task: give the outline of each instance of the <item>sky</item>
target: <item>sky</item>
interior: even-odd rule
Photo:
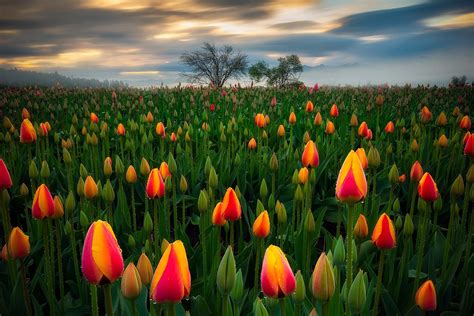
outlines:
[[[201,48],[203,42],[210,42],[217,46],[230,45],[247,55],[251,64],[263,59],[273,66],[282,55],[297,54],[306,67],[300,79],[310,86],[316,83],[324,85],[404,84],[409,83],[447,84],[453,76],[466,75],[470,81],[474,80],[474,0],[322,0],[318,1],[296,0],[160,0],[84,0],[1,0],[0,5],[0,67],[60,73],[74,77],[121,80],[133,86],[172,85],[186,81],[182,74],[186,69],[179,61],[180,54]],[[250,84],[250,78],[242,78],[242,84]]]

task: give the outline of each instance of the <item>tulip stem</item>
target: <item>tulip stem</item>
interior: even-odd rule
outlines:
[[[81,302],[83,302],[83,293],[81,285],[81,281],[77,251],[77,247],[76,243],[75,234],[74,224],[72,223],[71,222],[71,227],[70,238],[72,250],[72,256],[76,279],[78,290],[79,293],[81,298]]]
[[[324,302],[322,305],[322,315],[324,316],[328,316],[329,314],[329,306],[328,302]]]
[[[103,287],[104,292],[105,306],[107,316],[113,316],[113,308],[111,290],[111,286],[112,285],[108,284]]]
[[[451,241],[452,234],[453,220],[454,216],[455,202],[451,202],[450,212],[450,216],[448,226],[447,235],[443,254],[442,269],[442,274],[446,271],[448,263],[448,258]]]
[[[353,228],[353,220],[354,204],[348,204],[348,213],[346,230],[347,238],[346,236],[347,244],[347,252],[346,275],[346,297],[350,296],[349,295],[349,290],[351,286],[352,282],[352,250]],[[347,299],[346,308],[346,315],[350,315],[350,310],[348,301]]]
[[[130,193],[131,197],[132,214],[133,226],[133,231],[136,232],[137,230],[136,213],[135,201],[134,186],[132,183],[130,187],[131,189]]]
[[[263,243],[263,239],[261,238],[257,238],[255,246],[256,246],[256,253],[255,264],[254,283],[254,289],[257,290],[258,288],[258,280],[259,268],[259,264],[261,253],[261,246]]]
[[[375,295],[373,311],[372,316],[377,316],[378,312],[378,308],[382,283],[384,265],[385,251],[381,250],[379,262],[378,273],[376,288]]]
[[[421,268],[423,261],[423,256],[427,224],[431,207],[430,203],[426,203],[426,209],[424,215],[421,219],[421,223],[420,234],[421,235],[420,239],[418,252],[416,269],[415,280],[412,297],[414,298],[415,296],[416,291],[418,288],[420,276]]]
[[[230,221],[230,246],[233,247],[234,241],[234,221]]]
[[[55,222],[56,226],[56,243],[57,247],[58,275],[59,279],[60,295],[60,300],[61,314],[64,314],[64,285],[63,270],[62,259],[61,238],[61,229],[60,220],[56,218]]]
[[[92,284],[91,283],[90,288],[91,301],[92,315],[95,316],[99,316],[98,304],[97,295],[97,289],[96,285]]]
[[[154,226],[154,234],[153,234],[155,245],[155,261],[158,262],[159,252],[159,246],[158,227],[158,201],[155,199],[153,199],[154,215]]]
[[[222,315],[224,316],[228,316],[229,297],[228,293],[223,295],[222,304]]]
[[[280,312],[280,316],[286,316],[286,310],[285,297],[279,299]]]
[[[176,312],[175,305],[174,303],[170,303],[169,305],[168,303],[167,310],[167,316],[176,316]]]
[[[26,304],[27,312],[28,316],[32,316],[33,314],[33,312],[27,283],[26,276],[25,268],[24,263],[22,259],[20,259],[20,263],[21,277],[23,287],[23,291]]]
[[[132,311],[132,315],[135,316],[139,315],[137,314],[136,301],[134,298],[133,300],[131,300]]]
[[[49,244],[49,235],[47,219],[46,219],[42,221],[43,240],[44,252],[44,266],[46,278],[47,290],[48,301],[50,309],[50,314],[54,314],[53,291],[52,287],[51,274],[51,266]]]

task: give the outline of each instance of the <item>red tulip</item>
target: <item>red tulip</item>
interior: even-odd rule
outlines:
[[[19,227],[15,227],[11,230],[8,242],[8,254],[11,259],[20,259],[26,257],[30,252],[30,245],[29,238]]]
[[[470,134],[465,143],[464,151],[464,155],[471,156],[469,157],[474,157],[474,134]]]
[[[222,211],[226,220],[234,221],[238,220],[241,216],[241,207],[240,202],[235,192],[232,188],[228,188],[224,196],[222,204]]]
[[[467,130],[470,130],[471,126],[471,121],[469,116],[467,115],[465,115],[461,120],[459,123],[460,128]]]
[[[336,104],[333,104],[331,108],[329,113],[331,117],[335,118],[339,116],[338,108]]]
[[[37,137],[35,129],[33,125],[29,120],[30,119],[24,119],[20,127],[20,142],[23,143],[30,143],[35,142]]]
[[[361,137],[367,137],[368,133],[368,126],[366,122],[364,120],[360,125],[358,129],[358,136]]]
[[[385,129],[384,129],[387,134],[392,134],[394,131],[395,127],[393,122],[391,121],[389,121],[386,126]]]
[[[270,245],[266,250],[263,261],[261,275],[261,285],[263,293],[268,297],[275,298],[281,298],[291,294],[295,291],[296,283],[295,277],[285,255],[280,248],[274,245]]]
[[[270,231],[270,221],[269,216],[267,211],[263,211],[255,220],[252,228],[254,236],[258,238],[265,238],[269,235]]]
[[[436,290],[432,281],[431,280],[427,280],[420,286],[416,293],[415,297],[415,301],[422,311],[435,311],[437,307],[437,299]]]
[[[34,218],[38,219],[42,219],[46,217],[51,217],[54,215],[54,211],[55,207],[53,198],[48,188],[45,184],[41,184],[37,189],[34,196],[32,206],[32,214]]]
[[[0,191],[2,190],[11,188],[12,184],[12,180],[11,179],[10,174],[3,160],[4,159],[0,159]]]
[[[218,226],[224,226],[226,223],[227,222],[224,216],[223,210],[222,207],[222,202],[218,202],[214,208],[212,216],[212,224]]]
[[[417,161],[416,160],[412,166],[410,173],[410,179],[413,183],[414,182],[418,183],[423,175],[423,170],[421,164]]]
[[[419,197],[428,202],[432,202],[436,200],[438,197],[438,191],[436,183],[428,172],[426,172],[422,177],[418,184],[418,193]]]
[[[148,179],[146,187],[146,193],[148,198],[150,199],[163,197],[165,193],[165,185],[161,174],[158,168],[153,168],[150,173]]]
[[[395,232],[393,224],[391,220],[385,212],[380,217],[375,226],[372,236],[372,242],[380,249],[390,249],[396,247],[396,241]]]
[[[124,136],[125,134],[125,128],[123,124],[121,123],[120,123],[117,128],[117,134],[120,136]]]
[[[91,113],[90,116],[91,123],[92,122],[97,124],[99,122],[99,118],[98,117],[95,113]]]

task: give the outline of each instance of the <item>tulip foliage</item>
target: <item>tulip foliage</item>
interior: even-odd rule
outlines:
[[[186,315],[364,315],[471,314],[474,309],[474,242],[474,136],[470,128],[474,98],[472,87],[363,87],[359,88],[299,87],[280,89],[236,86],[220,89],[209,87],[165,87],[140,90],[37,88],[0,88],[0,210],[1,216],[0,315]]]

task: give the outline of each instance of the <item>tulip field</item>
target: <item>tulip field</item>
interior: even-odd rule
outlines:
[[[135,89],[0,88],[0,208],[1,212],[0,315],[234,315],[472,315],[474,311],[474,133],[470,135],[474,93],[472,86],[458,87],[343,87],[247,88],[236,86],[226,88],[190,87]]]

